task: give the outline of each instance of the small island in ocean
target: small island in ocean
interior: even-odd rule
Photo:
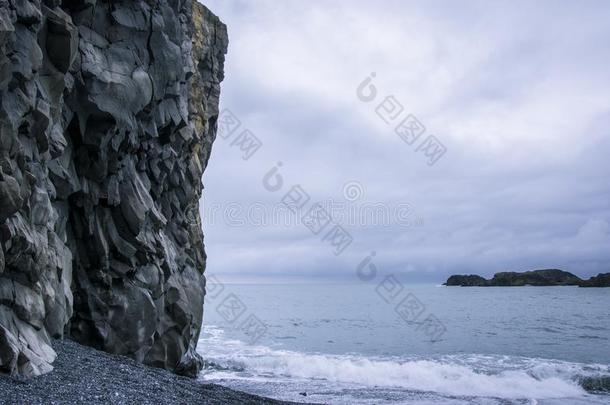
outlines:
[[[569,272],[557,269],[546,269],[521,272],[501,272],[494,274],[493,278],[488,280],[478,275],[451,275],[443,285],[450,286],[483,287],[529,286],[569,286],[592,287],[610,287],[610,273],[601,273],[586,280],[584,280]]]

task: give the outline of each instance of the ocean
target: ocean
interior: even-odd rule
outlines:
[[[209,283],[204,314],[204,324],[197,349],[206,361],[200,379],[240,390],[281,400],[341,404],[610,404],[610,289],[567,287],[515,287],[471,288],[402,283],[386,279],[382,284],[231,284]],[[589,386],[600,387],[598,391],[584,390]]]

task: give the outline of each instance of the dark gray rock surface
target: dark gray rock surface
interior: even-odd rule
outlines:
[[[55,355],[49,340],[67,335],[79,342],[110,352],[130,356],[141,362],[194,376],[203,364],[194,349],[200,332],[203,308],[205,255],[198,206],[202,190],[201,180],[215,136],[219,92],[228,40],[225,26],[203,6],[189,0],[135,0],[115,1],[77,0],[0,0],[0,373],[33,376],[50,371]]]
[[[236,391],[213,384],[206,384],[191,378],[182,377],[161,369],[146,366],[121,356],[108,354],[80,345],[69,340],[52,342],[58,356],[52,373],[26,380],[0,376],[0,403],[12,404],[182,404],[286,404],[286,403]]]

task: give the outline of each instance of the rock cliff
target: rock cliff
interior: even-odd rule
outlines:
[[[131,356],[138,361],[194,376],[202,365],[195,348],[201,326],[205,280],[203,274],[206,259],[198,207],[202,189],[201,180],[215,136],[224,59],[228,43],[226,27],[202,5],[188,0],[0,0],[0,293],[0,372],[28,376],[50,372],[55,355],[49,339],[69,336],[80,343],[110,352]]]

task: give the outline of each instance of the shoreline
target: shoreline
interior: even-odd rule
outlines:
[[[166,370],[145,365],[123,356],[110,354],[87,347],[67,339],[52,341],[58,356],[53,364],[54,370],[49,373],[29,379],[16,378],[0,375],[0,403],[47,403],[64,404],[71,403],[128,404],[133,403],[158,404],[162,403],[181,404],[272,404],[277,405],[290,403],[233,390],[216,384],[205,383],[200,380],[176,375]]]

